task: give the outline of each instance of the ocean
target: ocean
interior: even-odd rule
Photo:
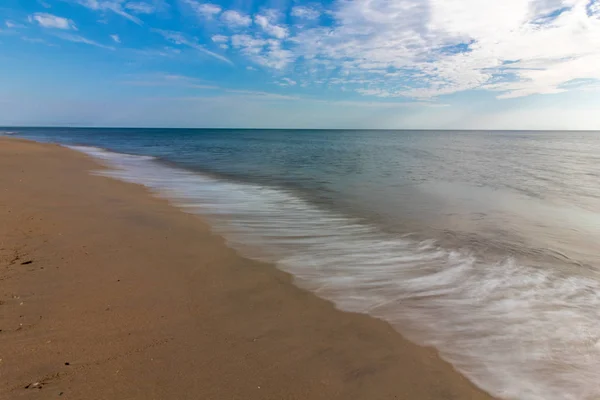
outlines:
[[[600,399],[600,132],[406,131],[147,129],[1,128],[20,137],[63,144],[97,158],[112,170],[93,172],[144,185],[187,212],[201,215],[231,246],[248,257],[268,261],[293,275],[296,284],[332,301],[341,310],[368,314],[387,321],[406,337],[419,344],[436,347],[441,356],[481,388],[502,399],[561,400]]]

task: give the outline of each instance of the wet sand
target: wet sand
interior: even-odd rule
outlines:
[[[405,340],[386,323],[364,315],[340,312],[330,303],[294,286],[290,277],[273,266],[244,259],[232,250],[199,217],[184,213],[162,200],[153,197],[142,187],[88,174],[101,167],[85,155],[57,146],[0,137],[0,399],[279,399],[490,399],[439,357],[433,349],[419,347]]]

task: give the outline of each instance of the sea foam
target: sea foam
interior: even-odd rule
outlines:
[[[432,240],[422,241],[384,232],[358,219],[322,209],[284,189],[229,181],[166,165],[150,157],[119,154],[92,147],[70,146],[98,159],[111,169],[96,173],[145,186],[188,212],[201,215],[227,240],[229,245],[249,257],[271,262],[294,276],[296,284],[330,300],[341,310],[364,313],[385,320],[410,339],[420,344],[437,348],[441,355],[476,384],[493,395],[505,399],[548,400],[600,399],[600,282],[597,275],[581,276],[547,269],[539,265],[525,265],[510,257],[496,263],[483,262],[467,249],[445,249]]]

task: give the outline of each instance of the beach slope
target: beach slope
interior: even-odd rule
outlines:
[[[163,200],[151,196],[143,187],[89,174],[101,167],[85,155],[57,146],[0,137],[0,399],[223,399],[344,399],[489,399],[432,351],[406,341],[386,323],[367,316],[337,311],[332,304],[293,286],[291,278],[273,266],[244,259],[236,253],[197,216],[183,213]]]

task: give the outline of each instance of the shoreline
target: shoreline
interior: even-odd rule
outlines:
[[[437,355],[434,349],[420,347],[403,338],[388,323],[365,315],[339,311],[329,302],[293,285],[291,276],[272,265],[245,259],[226,246],[223,238],[214,234],[201,218],[184,212],[153,196],[144,187],[88,173],[105,168],[87,156],[61,146],[0,137],[0,210],[6,223],[0,226],[0,235],[4,239],[0,248],[1,325],[0,340],[0,397],[18,398],[131,399],[282,399],[491,399]]]

